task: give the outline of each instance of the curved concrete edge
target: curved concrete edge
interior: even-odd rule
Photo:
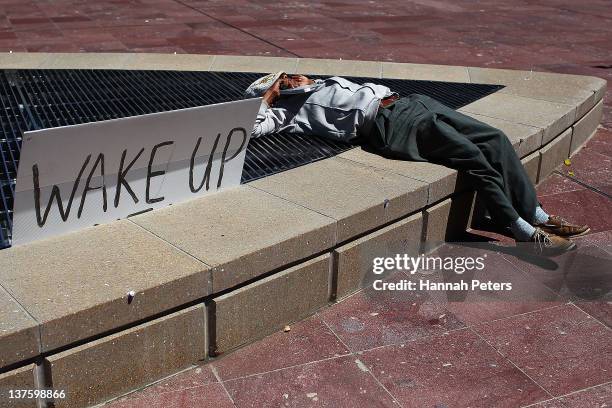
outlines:
[[[604,97],[607,81],[596,77],[529,71],[470,67],[370,61],[248,56],[179,54],[115,53],[0,53],[0,69],[118,69],[141,70],[173,70],[267,72],[282,70],[310,74],[363,76],[368,77],[499,84],[506,86],[502,91],[462,108],[463,112],[473,115],[478,119],[493,122],[493,126],[507,123],[509,129],[504,129],[515,145],[522,145],[518,150],[521,157],[525,157],[566,129],[589,111]]]
[[[545,101],[579,105],[578,117],[583,116],[605,94],[606,80],[596,77],[529,71],[458,66],[366,61],[275,57],[185,54],[109,53],[0,53],[0,69],[122,69],[145,70],[187,70],[255,72],[271,72],[281,70],[289,72],[328,75],[341,75],[457,82],[492,83],[503,85],[507,87],[499,92]]]
[[[20,319],[0,339],[1,378],[22,377],[30,363],[47,355],[38,372],[48,372],[51,362],[74,352],[77,363],[84,352],[111,338],[114,347],[135,349],[134,359],[147,350],[122,339],[162,319],[171,321],[197,302],[203,312],[187,326],[177,325],[177,333],[201,333],[202,339],[223,345],[214,352],[228,351],[278,328],[285,316],[263,314],[261,327],[251,328],[244,334],[236,334],[245,321],[223,318],[223,307],[231,307],[228,316],[240,316],[241,303],[261,305],[262,310],[275,311],[280,300],[300,317],[360,288],[362,275],[354,275],[352,255],[369,242],[393,240],[410,230],[414,240],[447,238],[451,227],[465,226],[466,220],[450,221],[450,207],[469,209],[474,197],[455,171],[434,164],[392,161],[355,149],[342,155],[183,204],[184,211],[170,208],[20,247],[0,251],[1,308],[19,311]],[[531,72],[535,91],[524,84],[526,72],[408,64],[323,60],[302,60],[282,58],[130,54],[4,54],[0,56],[0,68],[52,68],[183,69],[262,71],[284,70],[311,73],[396,77],[413,79],[465,81],[465,73],[472,82],[506,83],[507,88],[461,109],[465,113],[505,130],[531,176],[537,183],[592,136],[601,118],[605,81],[596,78]],[[126,390],[97,378],[83,378],[70,386],[84,389],[101,380],[107,386],[97,396],[98,402]],[[130,386],[154,380],[166,371],[138,371]],[[155,348],[165,336],[137,336]],[[553,81],[566,81],[565,91],[548,92]],[[188,338],[181,336],[166,351],[181,350]],[[281,300],[266,295],[273,285],[284,294]],[[295,290],[288,290],[287,271],[295,276]],[[317,282],[312,292],[298,290],[309,282]],[[105,359],[93,359],[98,369],[104,371]],[[126,292],[136,291],[134,301],[129,301]],[[161,354],[151,353],[153,359],[162,359]],[[51,376],[60,385],[61,375]],[[282,188],[291,180],[292,189]],[[182,360],[173,370],[188,363]]]

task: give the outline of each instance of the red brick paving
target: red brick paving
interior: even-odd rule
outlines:
[[[287,336],[284,332],[274,334],[256,349],[241,349],[216,362],[214,366],[220,378],[226,380],[242,377],[263,372],[271,371],[307,363],[314,361],[346,355],[350,353],[348,349],[325,323],[320,319],[313,318],[293,327],[291,335]]]
[[[565,193],[573,191],[585,190],[587,188],[575,182],[570,178],[560,174],[553,173],[538,185],[537,191],[540,198],[545,196]],[[566,167],[562,167],[561,170],[565,175],[569,171]]]
[[[612,204],[610,197],[600,194],[589,189],[585,189],[540,197],[540,201],[545,209],[552,214],[560,214],[576,223],[587,224],[591,227],[591,232],[598,232],[612,229],[612,217],[610,217],[610,212]]]
[[[319,361],[285,369],[227,381],[224,385],[236,406],[257,408],[264,407],[293,407],[297,408],[308,407],[370,407],[374,408],[397,407],[392,397],[385,389],[381,387],[376,379],[363,365],[356,356],[349,356]]]
[[[607,0],[588,0],[579,2],[518,0],[511,3],[500,1],[417,0],[398,2],[373,2],[368,0],[296,2],[165,0],[100,1],[90,2],[63,0],[50,3],[31,0],[1,0],[0,5],[0,51],[114,52],[206,53],[244,55],[264,55],[354,59],[507,68],[591,75],[612,79],[612,8]],[[606,97],[604,126],[612,128],[612,98],[609,93]]]
[[[440,303],[433,299],[427,291],[375,291],[371,287],[320,313],[322,318],[351,351],[358,351],[391,344],[395,344],[445,332],[449,330],[465,327],[463,323]],[[408,278],[402,273],[390,278],[392,282]]]
[[[180,374],[114,402],[112,407],[339,406],[441,406],[518,406],[541,402],[538,407],[612,406],[611,336],[612,304],[608,297],[587,301],[577,298],[585,278],[603,278],[598,288],[610,290],[604,273],[612,252],[612,208],[610,180],[612,149],[612,131],[601,129],[567,167],[563,165],[537,188],[546,210],[592,226],[591,233],[576,240],[581,252],[564,258],[540,260],[539,267],[500,250],[505,273],[514,273],[533,287],[521,290],[522,299],[481,299],[459,302],[431,298],[427,293],[377,295],[365,290],[297,325],[289,333],[279,333],[222,358]],[[503,2],[490,0],[374,2],[368,0],[300,2],[149,0],[83,2],[74,0],[43,2],[28,0],[0,0],[0,51],[59,52],[146,52],[317,57],[474,66],[557,72],[612,78],[612,8],[607,0],[573,2],[556,0]],[[563,306],[550,299],[537,301],[541,285],[576,302]],[[612,129],[612,95],[605,95],[603,127]],[[508,242],[503,236],[484,232],[486,237]],[[567,276],[567,272],[588,271],[585,275]]]
[[[484,337],[487,341],[531,378],[554,396],[559,396],[588,387],[609,382],[612,377],[612,343],[610,339],[610,329],[573,305],[566,305],[476,326],[473,329]]]
[[[548,394],[470,329],[453,332],[445,335],[387,347],[365,352],[360,357],[390,393],[395,396],[403,407],[436,407],[440,406],[481,407],[517,407],[548,399]]]

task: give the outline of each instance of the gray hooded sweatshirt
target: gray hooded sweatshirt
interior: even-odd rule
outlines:
[[[359,136],[368,132],[373,124],[381,99],[394,94],[388,87],[371,83],[366,83],[359,85],[340,77],[332,77],[324,80],[316,80],[313,84],[292,89],[282,90],[279,98],[273,107],[269,107],[266,103],[262,102],[251,137],[255,138],[265,135],[278,132],[286,132],[307,135],[314,135],[342,142],[351,142]]]

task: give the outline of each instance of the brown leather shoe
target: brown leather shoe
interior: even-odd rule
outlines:
[[[560,217],[561,216],[550,215],[549,219],[546,223],[534,225],[538,227],[546,232],[552,234],[562,237],[574,237],[586,234],[591,230],[587,225],[578,225],[572,224]]]
[[[570,250],[576,247],[575,243],[562,237],[546,232],[540,228],[536,228],[536,230],[529,242],[533,243],[532,250],[540,255],[550,256],[562,253]]]

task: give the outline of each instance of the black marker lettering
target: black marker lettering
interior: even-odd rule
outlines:
[[[38,165],[34,164],[32,167],[33,175],[34,193],[35,207],[38,226],[42,228],[46,222],[54,198],[57,201],[59,213],[64,222],[67,220],[76,191],[79,185],[83,173],[89,162],[91,155],[88,155],[80,170],[73,186],[71,194],[65,212],[63,207],[60,190],[58,186],[54,184],[45,211],[41,218],[40,194],[41,196]]]
[[[81,217],[84,204],[88,191],[102,188],[103,198],[103,211],[106,212],[107,208],[107,192],[104,179],[104,156],[101,152],[97,158],[93,165],[87,178],[85,186],[82,195],[77,215],[77,219]],[[100,173],[102,177],[102,185],[97,187],[90,187],[90,183],[94,173],[98,166],[98,163],[100,163]]]
[[[157,144],[153,147],[148,164],[146,186],[146,203],[150,204],[158,202],[163,201],[165,197],[150,198],[150,184],[151,178],[161,175],[165,174],[165,170],[152,172],[152,167],[156,152],[158,148],[168,145],[174,144],[174,141],[168,141]]]
[[[209,189],[210,174],[212,166],[214,156],[220,137],[220,132],[216,138],[212,148],[204,174],[203,178],[201,182],[198,187],[194,187],[193,180],[194,176],[193,173],[195,165],[195,157],[199,148],[202,138],[203,137],[199,137],[197,141],[194,149],[191,156],[190,164],[189,179],[189,183],[190,189],[192,193],[196,193],[200,191],[205,182],[206,184],[206,191],[210,190]]]
[[[246,142],[247,134],[244,128],[233,128],[228,135],[224,149],[222,154],[221,163],[219,174],[219,180],[218,178],[217,188],[220,187],[223,175],[224,167],[224,163],[229,161],[235,158],[242,150]],[[232,136],[235,132],[242,132],[243,139],[240,146],[234,155],[228,159],[225,158],[228,149],[231,141]]]
[[[137,197],[126,180],[126,176],[128,172],[144,151],[143,147],[125,169],[122,167],[124,166],[127,149],[123,151],[120,163],[119,170],[117,178],[117,183],[116,192],[115,196],[114,203],[115,208],[117,208],[120,200],[121,187],[124,186],[133,199],[134,203],[138,203],[139,201]]]

